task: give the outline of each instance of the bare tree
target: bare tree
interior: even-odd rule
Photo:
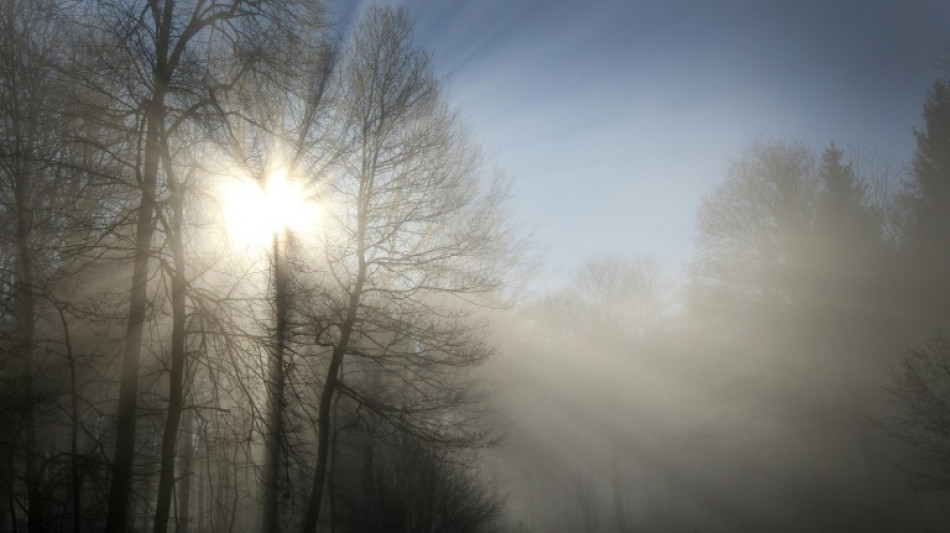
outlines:
[[[729,301],[751,305],[769,298],[773,302],[798,296],[805,271],[817,181],[813,156],[801,142],[758,142],[749,147],[745,156],[731,165],[725,181],[702,204],[698,212],[699,250],[694,272],[702,279],[711,281],[732,296]]]
[[[177,151],[176,140],[181,129],[200,119],[218,115],[223,97],[241,77],[261,64],[287,64],[277,51],[295,41],[296,32],[306,34],[314,12],[321,7],[316,3],[197,0],[189,2],[128,2],[96,1],[88,14],[90,25],[98,28],[98,45],[118,49],[119,71],[107,66],[99,77],[121,77],[124,92],[112,95],[112,107],[129,111],[131,146],[135,146],[128,164],[141,195],[135,213],[134,259],[119,396],[115,455],[110,493],[108,531],[124,531],[127,522],[136,426],[139,370],[148,306],[148,282],[156,214],[164,216],[160,196],[165,186],[176,195],[173,163],[168,157]],[[164,531],[170,506],[174,467],[174,448],[182,409],[183,332],[183,266],[175,261],[173,300],[177,339],[173,346],[169,407],[166,423],[154,530]]]
[[[316,525],[328,466],[329,404],[341,394],[393,431],[398,430],[443,461],[445,450],[486,444],[489,438],[470,403],[473,396],[465,370],[491,353],[473,316],[472,301],[495,303],[508,247],[501,218],[503,183],[481,184],[478,156],[441,97],[426,56],[411,44],[411,26],[404,11],[373,10],[348,46],[348,60],[331,88],[332,53],[323,36],[322,4],[307,2],[93,0],[69,4],[3,2],[6,45],[2,54],[3,141],[0,217],[18,230],[0,245],[4,358],[24,391],[12,391],[21,413],[8,413],[16,427],[10,448],[20,450],[0,465],[5,510],[25,502],[10,520],[26,514],[32,531],[44,526],[44,510],[72,508],[73,527],[126,531],[132,523],[164,532],[172,519],[182,531],[193,524],[227,528],[256,516],[251,500],[264,499],[263,529],[279,530],[278,487],[290,490],[297,475],[316,487],[307,511]],[[263,261],[247,267],[231,264],[208,226],[217,163],[223,160],[262,180],[277,157],[294,176],[308,175],[325,202],[327,229],[318,260],[301,246],[305,274],[299,283],[291,273],[290,239],[274,242],[272,291],[254,295],[241,283],[263,271]],[[51,20],[79,30],[58,53],[56,69],[42,65],[47,48],[25,46],[55,30]],[[313,400],[300,386],[322,385],[317,405],[286,406],[290,395]],[[318,449],[307,452],[300,422],[309,418],[317,428]],[[35,377],[54,371],[60,384],[37,393]],[[48,406],[39,433],[35,407],[41,398]],[[53,488],[50,476],[68,476],[72,488]],[[111,379],[112,360],[121,361],[120,379]],[[263,471],[262,489],[248,489]],[[261,370],[266,352],[272,375]],[[271,453],[258,471],[262,449]],[[118,408],[108,408],[118,388]],[[317,477],[308,469],[315,454]]]
[[[471,322],[467,300],[488,296],[501,287],[508,246],[502,215],[504,187],[497,182],[484,189],[478,178],[478,158],[451,111],[443,103],[427,56],[412,44],[412,26],[405,11],[371,7],[362,18],[343,53],[339,106],[345,147],[350,147],[323,189],[329,227],[322,246],[326,262],[326,294],[311,309],[319,343],[330,351],[317,406],[317,461],[303,531],[315,531],[319,521],[329,460],[333,398],[340,392],[402,429],[444,445],[478,445],[486,435],[465,416],[448,414],[465,405],[469,389],[460,370],[482,361],[492,350],[480,339],[478,322]],[[382,374],[382,383],[404,383],[403,394],[376,396],[363,388],[370,367]],[[349,372],[342,367],[347,356],[355,360]]]
[[[594,333],[619,332],[631,338],[642,339],[657,330],[661,326],[664,314],[666,282],[657,263],[649,258],[628,259],[616,256],[602,256],[585,261],[575,274],[572,286],[567,290],[571,293],[563,311],[577,315],[571,318],[575,324],[587,324],[592,327]]]
[[[895,403],[895,409],[891,418],[883,421],[882,425],[890,435],[908,445],[911,452],[910,460],[900,464],[914,488],[944,494],[950,493],[950,413],[950,342],[944,334],[937,331],[925,347],[911,350],[891,369],[892,383],[887,389]]]
[[[283,47],[279,52],[284,59],[256,69],[243,78],[222,107],[236,109],[236,113],[222,113],[227,129],[217,140],[227,159],[243,170],[242,174],[259,185],[262,193],[273,185],[272,181],[278,176],[302,182],[302,194],[311,194],[335,152],[327,141],[324,120],[328,112],[327,91],[335,61],[335,50],[314,20],[309,36],[293,46]],[[264,343],[268,357],[266,375],[262,377],[266,390],[266,412],[260,419],[266,452],[264,461],[261,488],[264,499],[261,528],[266,531],[279,531],[282,515],[280,495],[290,489],[281,480],[281,470],[290,465],[286,452],[285,418],[288,374],[293,365],[294,339],[293,323],[295,251],[301,248],[292,229],[284,227],[272,229],[267,280],[268,291],[259,295],[267,302],[268,316],[260,315],[267,333]]]

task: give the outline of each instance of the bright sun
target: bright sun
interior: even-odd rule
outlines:
[[[278,171],[270,174],[263,188],[251,179],[233,179],[224,192],[224,222],[231,240],[237,244],[245,246],[266,246],[270,244],[275,233],[285,228],[295,233],[300,233],[313,229],[318,220],[319,210],[317,202],[308,201],[307,195],[300,183],[287,178],[286,173]]]

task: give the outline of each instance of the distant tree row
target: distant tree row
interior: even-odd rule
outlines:
[[[934,418],[935,405],[950,405],[940,374],[932,372],[939,358],[948,363],[939,328],[947,328],[950,261],[950,95],[946,81],[935,81],[923,107],[924,128],[914,131],[918,146],[902,184],[886,178],[886,168],[869,165],[866,153],[846,154],[833,142],[817,161],[801,143],[757,143],[731,168],[726,180],[698,211],[698,252],[692,296],[697,310],[716,310],[719,327],[732,323],[744,331],[731,340],[747,344],[739,350],[768,357],[770,387],[785,405],[800,405],[805,419],[787,422],[801,434],[805,446],[810,435],[835,435],[838,443],[852,442],[846,455],[859,460],[855,467],[866,482],[857,495],[878,530],[907,526],[905,515],[888,507],[888,481],[895,464],[911,475],[912,488],[945,489],[950,486],[922,485],[916,481],[939,479],[943,454],[950,452],[950,440],[937,447],[933,439],[950,427]],[[899,353],[922,344],[936,330],[936,348],[911,351],[911,356],[900,358]],[[880,437],[887,433],[913,445],[902,448]],[[930,413],[922,416],[922,404],[929,402]],[[913,376],[929,376],[915,383]]]
[[[893,378],[886,388],[899,405],[897,410],[853,408],[881,422],[887,432],[911,445],[913,459],[898,461],[920,488],[947,492],[947,469],[941,466],[950,449],[944,413],[950,408],[949,381],[940,369],[950,363],[943,332],[950,324],[950,85],[945,80],[936,81],[928,94],[923,109],[924,128],[913,131],[918,145],[901,187],[875,198],[873,176],[861,175],[860,161],[849,162],[833,142],[815,170],[810,154],[799,144],[775,143],[754,145],[746,158],[734,165],[727,180],[701,207],[697,294],[713,290],[705,298],[742,315],[750,327],[772,327],[789,336],[788,345],[819,341],[837,356],[847,387],[853,388],[861,367],[889,367]],[[881,334],[912,339],[910,355],[895,361],[892,353],[878,353]],[[859,393],[852,389],[848,401],[856,403]]]
[[[730,163],[723,181],[698,208],[696,255],[680,295],[659,262],[619,257],[595,258],[582,265],[572,283],[519,310],[518,321],[502,331],[502,356],[490,366],[510,391],[505,399],[525,411],[514,423],[503,465],[526,470],[525,489],[513,495],[511,521],[530,531],[756,531],[935,530],[950,524],[944,505],[930,496],[949,489],[950,351],[946,337],[950,299],[950,84],[937,80],[927,96],[913,161],[904,172],[872,153],[831,143],[817,155],[804,141],[755,141]]]

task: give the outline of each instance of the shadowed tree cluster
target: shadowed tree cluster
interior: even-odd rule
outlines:
[[[484,176],[481,158],[443,95],[427,55],[414,44],[412,24],[404,10],[369,7],[346,37],[334,34],[328,6],[320,2],[221,0],[162,1],[96,0],[77,2],[3,0],[0,10],[0,204],[0,410],[0,531],[196,530],[233,531],[481,531],[491,529],[503,502],[477,467],[479,449],[495,442],[471,370],[492,354],[481,309],[505,305],[501,295],[518,246],[504,218],[505,183]],[[261,196],[243,215],[271,233],[267,243],[246,243],[224,223],[233,189],[250,184]],[[265,196],[287,181],[318,216],[302,227],[269,221],[293,206],[271,206]]]

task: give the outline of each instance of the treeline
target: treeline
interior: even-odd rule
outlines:
[[[521,310],[517,324],[502,332],[502,355],[488,367],[506,386],[506,403],[523,406],[512,415],[510,449],[496,454],[501,470],[518,469],[521,479],[509,506],[512,523],[537,531],[934,531],[946,528],[950,518],[936,496],[950,489],[947,459],[950,449],[950,345],[946,338],[950,300],[950,83],[935,81],[923,105],[923,127],[915,133],[918,148],[905,172],[870,152],[845,149],[833,141],[817,153],[803,141],[758,140],[733,159],[721,184],[702,202],[697,214],[696,255],[684,284],[664,272],[662,263],[611,256],[588,260],[568,286]]]
[[[327,5],[311,0],[88,0],[1,0],[0,5],[0,435],[0,531],[492,531],[503,500],[477,469],[477,450],[495,441],[470,372],[491,353],[479,309],[500,304],[520,247],[504,217],[505,183],[484,176],[479,153],[443,96],[427,55],[413,43],[412,24],[404,10],[369,8],[345,36],[336,34]],[[243,214],[242,228],[264,227],[265,242],[246,242],[224,223],[233,187],[249,185],[262,197]],[[296,184],[289,197],[319,211],[308,227],[291,227],[263,195],[282,185]]]

